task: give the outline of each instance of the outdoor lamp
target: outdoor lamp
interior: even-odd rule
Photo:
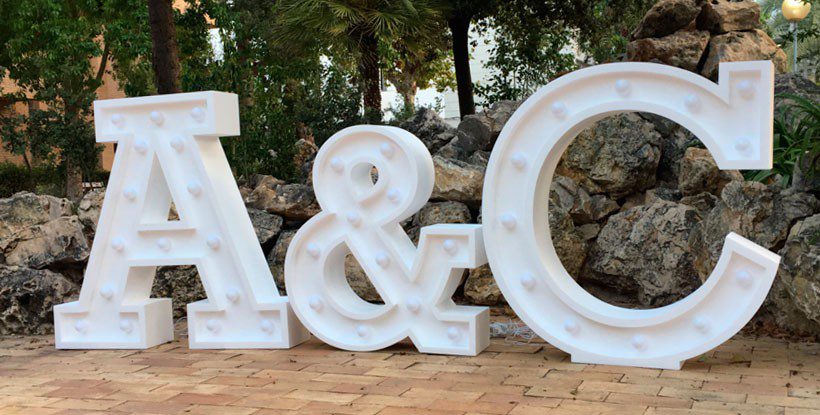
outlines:
[[[784,18],[790,22],[790,27],[793,33],[794,38],[793,42],[794,54],[794,62],[793,71],[797,72],[797,44],[798,40],[797,31],[797,23],[805,18],[810,13],[811,5],[808,1],[802,0],[784,0],[781,7]]]

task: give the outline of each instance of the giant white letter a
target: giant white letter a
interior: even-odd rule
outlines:
[[[56,348],[147,348],[173,339],[171,299],[149,299],[156,266],[196,265],[209,298],[187,305],[190,348],[288,348],[309,337],[291,310],[287,298],[279,295],[259,245],[219,140],[220,136],[239,135],[237,95],[217,92],[194,93],[100,101],[94,103],[97,142],[117,142],[118,146],[79,300],[57,306],[54,311]],[[169,221],[168,216],[173,202],[180,220]]]

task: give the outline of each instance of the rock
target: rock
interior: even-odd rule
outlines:
[[[652,123],[633,113],[627,113],[606,118],[580,133],[565,152],[556,170],[557,174],[565,176],[577,183],[590,194],[599,194],[604,193],[615,199],[650,188],[656,183],[655,173],[661,156],[660,151],[661,136],[655,129]]]
[[[84,263],[88,257],[90,250],[89,244],[83,231],[83,227],[77,215],[76,216],[61,217],[43,224],[29,227],[0,239],[0,250],[3,254],[7,264],[21,266],[38,269],[62,265],[74,265]]]
[[[757,2],[750,0],[709,0],[704,3],[702,10],[697,20],[697,27],[703,30],[707,30],[715,34],[721,34],[733,31],[742,31],[756,29],[760,27],[760,7]]]
[[[792,177],[792,187],[795,191],[812,193],[816,196],[820,195],[820,152],[812,152],[810,151],[803,154],[795,164]]]
[[[463,224],[471,222],[472,216],[468,207],[463,203],[451,201],[445,202],[432,202],[425,205],[417,214],[414,219],[414,225],[421,227],[437,224]]]
[[[497,285],[489,265],[485,265],[469,270],[468,276],[464,284],[464,296],[469,300],[470,304],[488,306],[494,306],[504,303],[503,295]]]
[[[187,266],[167,267],[158,267],[156,272],[151,296],[155,298],[168,298],[172,299],[173,315],[175,319],[181,318],[186,316],[187,304],[207,298],[205,290],[196,267],[192,265]]]
[[[433,159],[435,170],[435,183],[432,195],[433,200],[443,200],[456,201],[468,204],[475,205],[480,204],[482,192],[485,168],[479,166],[475,166],[459,160],[445,158],[440,156],[434,156]]]
[[[37,270],[23,267],[0,265],[0,335],[18,334],[23,335],[40,335],[53,333],[53,314],[52,310],[54,305],[75,300],[79,294],[79,286],[60,274],[47,270]]]
[[[491,150],[501,131],[508,120],[521,103],[521,101],[500,101],[493,104],[486,110],[477,114],[465,116],[458,126],[456,137],[441,149],[437,154],[443,157],[456,159],[464,161],[477,151],[487,151]]]
[[[350,252],[345,258],[345,277],[352,290],[361,298],[365,301],[380,304],[385,303],[370,280],[353,255]]]
[[[274,215],[258,209],[249,208],[247,210],[258,240],[261,246],[269,246],[274,240],[282,228],[283,220],[281,216]]]
[[[677,202],[681,199],[681,194],[677,189],[673,189],[662,187],[656,187],[656,188],[647,190],[644,196],[643,204],[647,205],[653,203],[658,200],[662,200],[666,201]]]
[[[490,152],[480,150],[475,152],[466,160],[468,164],[478,166],[486,169],[489,161],[490,156]]]
[[[412,133],[421,140],[432,154],[436,153],[438,150],[452,140],[456,134],[456,130],[448,125],[444,120],[440,118],[439,114],[430,108],[421,107],[411,118],[401,123],[400,127]]]
[[[267,261],[275,282],[282,296],[286,294],[286,289],[284,275],[284,266],[287,250],[292,240],[296,233],[296,230],[284,230],[279,235],[273,248],[268,254]]]
[[[640,305],[655,307],[670,304],[686,296],[697,288],[700,282],[694,268],[688,240],[693,228],[700,218],[694,208],[679,203],[657,200],[650,204],[636,207],[610,217],[590,249],[584,278],[602,286],[609,287],[620,293],[636,292]]]
[[[632,39],[640,39],[654,37],[662,37],[673,33],[687,26],[694,21],[701,11],[701,6],[699,1],[695,0],[661,0],[654,4],[644,16],[642,20],[632,34]]]
[[[680,203],[689,206],[694,207],[702,218],[707,216],[720,200],[718,196],[708,192],[704,192],[699,194],[690,196],[686,196],[680,199]]]
[[[585,224],[578,227],[576,229],[581,239],[587,242],[593,239],[597,238],[597,236],[600,232],[601,226],[597,223],[588,223],[590,224]]]
[[[268,176],[259,181],[257,186],[245,201],[248,206],[282,216],[287,219],[302,220],[308,219],[316,214],[321,210],[317,202],[311,186],[297,183],[288,184],[272,177]]]
[[[313,142],[303,138],[298,140],[294,145],[295,147],[295,152],[293,160],[294,164],[298,168],[300,168],[307,163],[313,159],[318,151],[317,145]]]
[[[551,209],[548,216],[550,228],[550,235],[556,252],[559,259],[569,274],[575,278],[578,277],[587,255],[587,245],[575,227],[570,214],[562,209]]]
[[[820,101],[820,86],[799,73],[785,73],[776,75],[774,88],[775,94],[775,109],[780,107],[785,103],[793,101],[781,95],[796,95],[815,102]]]
[[[712,37],[708,48],[709,52],[701,71],[702,75],[713,80],[717,80],[719,62],[726,62],[764,60],[772,60],[778,73],[783,73],[788,70],[787,55],[767,34],[761,30],[757,29],[751,31],[741,32],[732,32]]]
[[[28,192],[19,192],[8,198],[0,199],[0,239],[28,227],[41,224],[60,217],[73,215],[74,204],[68,200],[46,195],[38,195]]]
[[[724,186],[731,181],[735,180],[742,181],[743,177],[738,170],[720,170],[717,165],[711,154],[707,149],[703,149],[691,147],[686,150],[683,158],[680,164],[680,171],[678,187],[682,194],[688,196],[706,192],[720,194]]]
[[[78,205],[77,214],[81,222],[91,237],[96,232],[96,226],[99,220],[100,215],[105,193],[105,188],[100,188],[91,190],[83,196]]]
[[[619,204],[603,195],[597,195],[591,196],[574,182],[568,178],[560,175],[555,175],[551,187],[550,202],[567,212],[571,215],[575,224],[585,224],[595,222],[600,220],[619,209]]]
[[[811,194],[798,192],[789,189],[783,190],[778,184],[767,186],[758,182],[746,182],[734,181],[727,184],[721,193],[720,200],[698,226],[692,239],[692,250],[695,261],[695,268],[702,280],[706,279],[713,269],[721,252],[726,235],[730,232],[734,232],[772,251],[785,241],[791,226],[794,222],[820,211],[820,201]]]
[[[796,223],[792,228],[784,246],[779,252],[782,258],[778,273],[768,298],[768,308],[779,326],[793,332],[809,333],[816,336],[820,335],[820,244],[817,239],[820,234],[820,213]]]
[[[635,40],[629,43],[627,49],[628,60],[634,61],[662,63],[695,72],[697,71],[699,62],[709,43],[710,35],[709,31],[692,31],[684,29],[660,38],[646,38]]]

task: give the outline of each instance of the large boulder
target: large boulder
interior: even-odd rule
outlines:
[[[766,33],[759,29],[749,31],[739,32],[731,32],[712,37],[709,46],[708,53],[701,71],[702,75],[713,80],[717,80],[719,63],[724,62],[771,60],[774,64],[776,71],[782,73],[788,71],[787,55]]]
[[[158,267],[156,273],[151,296],[155,298],[169,298],[172,300],[173,313],[174,318],[181,318],[186,316],[187,304],[208,298],[196,267],[192,265],[189,266],[167,267]]]
[[[466,160],[477,151],[490,151],[503,127],[521,103],[521,101],[498,101],[480,113],[465,116],[458,125],[456,137],[439,150],[437,154],[443,157],[461,160]]]
[[[74,205],[70,200],[46,195],[38,195],[28,192],[19,192],[8,198],[0,199],[0,238],[4,238],[9,235],[31,226],[42,224],[60,217],[73,215]]]
[[[652,123],[634,113],[626,113],[604,119],[579,134],[565,152],[556,170],[557,174],[565,176],[577,183],[590,194],[606,194],[615,199],[650,188],[656,183],[656,172],[661,156],[660,146],[662,138]]]
[[[550,235],[556,252],[559,259],[569,274],[576,278],[581,274],[581,270],[586,259],[588,246],[584,238],[574,224],[572,218],[568,212],[559,208],[551,208],[548,216],[550,228]]]
[[[77,214],[81,222],[91,236],[96,232],[96,227],[101,213],[105,192],[105,188],[98,188],[90,191],[84,195],[78,204],[77,209]]]
[[[575,224],[588,224],[599,221],[609,215],[615,212],[619,209],[618,203],[603,195],[590,195],[573,181],[566,177],[555,174],[551,185],[550,196],[550,203],[560,209],[570,214]]]
[[[704,3],[702,10],[697,20],[697,28],[709,31],[716,34],[721,34],[733,31],[744,31],[760,28],[760,7],[757,2],[750,0],[709,0]]]
[[[690,25],[697,17],[701,11],[700,0],[660,0],[651,7],[632,34],[632,39],[640,39],[654,37],[662,37],[673,33],[681,29]]]
[[[0,335],[18,334],[29,335],[39,335],[53,333],[53,306],[59,304],[76,299],[79,293],[79,286],[62,275],[48,270],[37,270],[23,267],[0,265]]]
[[[684,297],[701,285],[694,268],[689,243],[690,235],[700,218],[695,208],[678,203],[657,199],[651,204],[636,207],[610,217],[590,249],[584,279],[614,290],[619,293],[636,293],[638,302],[645,307],[657,307],[669,304]]]
[[[258,184],[245,201],[248,206],[275,214],[291,220],[306,220],[315,215],[321,210],[310,185],[295,183],[286,183],[271,176],[267,176],[259,180]]]
[[[58,218],[45,223],[25,228],[0,239],[0,251],[3,255],[6,264],[39,269],[49,267],[80,264],[86,261],[90,251],[90,247],[83,230],[82,224],[77,216],[67,216]]]
[[[717,165],[710,152],[706,149],[691,147],[686,150],[683,158],[680,164],[680,171],[678,184],[678,188],[684,196],[689,196],[694,195],[704,192],[719,194],[725,185],[732,181],[742,181],[743,177],[738,170],[720,170]]]
[[[473,165],[459,160],[446,158],[439,156],[434,156],[433,159],[435,171],[435,183],[432,195],[433,200],[442,200],[457,201],[471,205],[475,205],[480,204],[481,200],[484,176],[485,171],[484,167]]]
[[[284,265],[288,247],[296,233],[296,230],[285,230],[280,233],[273,248],[267,255],[267,261],[275,282],[281,294],[285,294],[286,290],[284,279]]]
[[[758,182],[732,181],[725,186],[716,205],[696,228],[692,241],[692,251],[694,255],[695,267],[701,279],[705,280],[713,269],[720,255],[726,235],[734,232],[770,250],[775,249],[785,241],[793,223],[820,211],[820,201],[810,194],[782,188],[776,184],[768,186]]]
[[[464,284],[464,296],[471,304],[488,306],[492,306],[500,304],[504,302],[503,296],[495,281],[492,271],[487,264],[477,268],[470,269]]]
[[[432,154],[436,153],[439,149],[451,141],[456,136],[456,130],[450,126],[441,118],[437,112],[429,108],[421,107],[411,118],[400,124],[400,127],[412,133],[421,140]]]
[[[283,218],[277,215],[271,214],[265,211],[251,208],[248,208],[247,211],[249,216],[259,243],[264,247],[270,247],[276,237],[282,229],[283,222]]]
[[[710,35],[709,31],[689,30],[681,30],[660,38],[645,38],[634,40],[628,44],[627,52],[629,60],[634,61],[662,63],[691,71],[697,71],[700,60],[709,43]]]
[[[820,336],[820,243],[818,239],[820,235],[820,214],[816,214],[796,223],[792,228],[784,246],[779,252],[782,258],[778,273],[769,296],[769,309],[779,326],[793,332],[811,333],[816,336]]]

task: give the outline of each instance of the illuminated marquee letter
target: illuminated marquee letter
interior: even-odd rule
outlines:
[[[771,169],[772,157],[773,68],[771,62],[721,63],[719,85],[684,70],[655,64],[629,63],[601,65],[577,71],[554,81],[528,99],[506,124],[490,158],[483,193],[484,235],[489,262],[503,294],[518,315],[543,338],[568,353],[578,362],[679,369],[683,361],[712,349],[731,337],[751,318],[769,292],[780,257],[734,233],[727,235],[721,258],[706,283],[688,297],[668,306],[649,310],[633,310],[613,306],[594,297],[574,282],[557,257],[549,234],[547,197],[555,168],[568,145],[578,133],[604,117],[627,111],[651,112],[673,120],[697,135],[712,153],[720,169]]]
[[[409,336],[421,352],[474,356],[489,344],[488,308],[483,307],[456,306],[451,298],[460,281],[463,269],[486,263],[480,226],[444,224],[422,228],[418,250],[398,223],[411,216],[425,204],[431,194],[434,181],[434,169],[431,156],[421,141],[408,132],[394,127],[360,126],[342,130],[327,141],[317,155],[313,169],[315,193],[323,211],[305,224],[296,234],[286,255],[285,278],[294,311],[315,336],[338,348],[360,351],[382,349]],[[366,302],[356,295],[345,280],[344,259],[351,252],[355,256],[386,304],[379,305]],[[371,176],[374,166],[379,174],[375,185]]]
[[[95,103],[96,134],[98,142],[117,142],[118,146],[79,300],[57,306],[54,311],[57,348],[147,348],[173,339],[171,300],[149,298],[157,266],[196,265],[208,298],[188,305],[189,344],[191,348],[287,348],[307,338],[307,334],[290,310],[287,298],[279,295],[263,255],[218,137],[239,135],[237,95],[217,92],[195,93],[99,101]],[[172,202],[179,215],[179,220],[168,220]]]

